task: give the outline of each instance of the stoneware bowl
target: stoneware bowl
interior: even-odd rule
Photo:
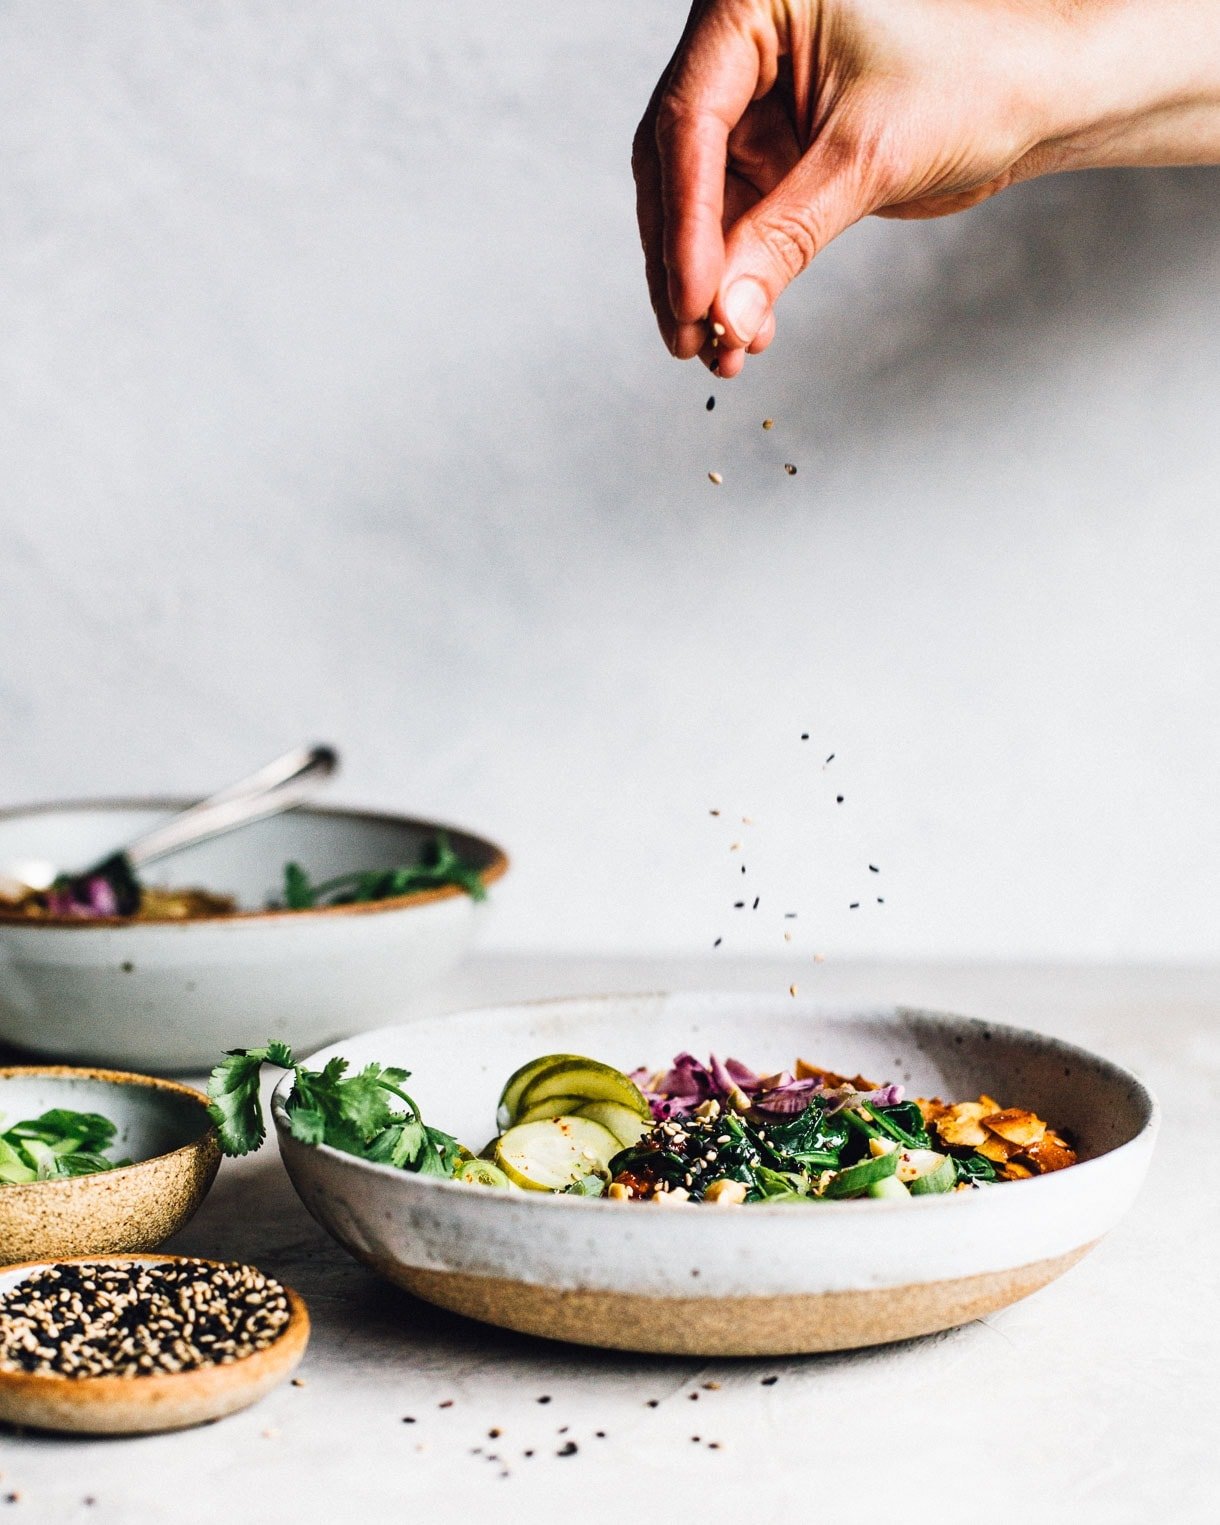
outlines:
[[[76,1378],[0,1370],[0,1420],[12,1425],[56,1431],[95,1434],[137,1434],[182,1429],[214,1420],[250,1406],[291,1375],[302,1359],[309,1337],[310,1323],[305,1305],[293,1290],[284,1288],[292,1311],[289,1322],[273,1344],[237,1361],[187,1372],[134,1377],[117,1376]],[[0,1270],[0,1295],[46,1265],[44,1261]],[[141,1256],[77,1257],[91,1264],[147,1264],[181,1257]]]
[[[36,1117],[55,1107],[102,1114],[118,1129],[109,1157],[132,1159],[132,1165],[88,1176],[0,1185],[0,1263],[152,1249],[174,1234],[193,1216],[213,1182],[220,1160],[218,1143],[201,1093],[174,1082],[109,1071],[58,1067],[11,1067],[0,1069],[0,1127]]]
[[[147,873],[147,883],[208,889],[237,896],[243,913],[173,922],[37,920],[0,915],[0,1041],[59,1058],[177,1072],[209,1068],[225,1049],[281,1038],[305,1050],[347,1032],[408,1015],[414,999],[461,959],[488,907],[452,886],[366,905],[305,911],[257,910],[282,892],[284,864],[297,861],[316,881],[353,870],[391,867],[416,861],[423,842],[445,829],[454,847],[490,884],[504,873],[508,860],[490,841],[453,829],[395,816],[306,808],[262,822],[163,859]],[[78,868],[97,861],[187,802],[165,801],[48,806],[0,813],[0,871],[20,879],[22,863],[36,860]]]
[[[421,1298],[486,1322],[567,1341],[648,1352],[712,1355],[765,1355],[842,1349],[898,1340],[965,1323],[1036,1291],[1078,1261],[1128,1208],[1145,1174],[1156,1128],[1156,1105],[1138,1079],[1100,1057],[1032,1032],[935,1012],[900,1008],[830,1009],[785,996],[679,994],[575,999],[487,1009],[370,1033],[325,1052],[409,1068],[411,1090],[427,1119],[477,1150],[491,1133],[500,1086],[517,1065],[547,1052],[577,1052],[623,1067],[662,1066],[681,1049],[737,1057],[763,1072],[790,1066],[796,1055],[841,1072],[904,1082],[914,1093],[966,1100],[986,1090],[1007,1105],[1027,1106],[1076,1135],[1082,1163],[1056,1174],[943,1196],[814,1204],[663,1207],[472,1187],[417,1176],[292,1139],[284,1112],[290,1077],[276,1091],[273,1108],[282,1154],[297,1191],[312,1214],[353,1255]]]

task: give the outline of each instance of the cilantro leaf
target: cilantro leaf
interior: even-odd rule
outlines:
[[[285,1069],[293,1064],[291,1050],[282,1042],[274,1041],[261,1048],[232,1050],[212,1072],[208,1082],[209,1114],[217,1128],[222,1151],[229,1156],[242,1156],[259,1148],[265,1136],[265,1125],[259,1095],[259,1078],[262,1065],[268,1062]]]

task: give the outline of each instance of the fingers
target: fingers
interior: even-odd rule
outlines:
[[[692,14],[692,23],[657,105],[656,134],[663,215],[663,258],[668,274],[668,294],[671,310],[679,323],[695,323],[705,318],[721,281],[724,262],[723,213],[729,137],[757,94],[765,72],[757,41],[727,5],[713,3]]]
[[[774,324],[772,308],[784,289],[832,239],[871,210],[855,151],[831,143],[814,146],[780,184],[740,218],[727,234],[724,273],[713,307],[714,317],[727,329],[721,348],[750,349]]]
[[[698,354],[706,336],[705,325],[697,323],[679,324],[674,316],[668,293],[668,278],[663,256],[663,215],[660,190],[660,171],[652,119],[650,114],[642,121],[633,150],[633,168],[635,177],[637,219],[645,260],[646,277],[651,302],[661,335],[671,353],[682,359],[689,359]]]

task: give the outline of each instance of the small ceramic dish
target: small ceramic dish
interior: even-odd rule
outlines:
[[[0,1067],[0,1115],[6,1127],[56,1108],[99,1113],[118,1129],[108,1157],[133,1160],[131,1165],[95,1174],[0,1186],[0,1264],[152,1249],[178,1231],[194,1214],[213,1182],[221,1157],[204,1095],[186,1086],[141,1075],[53,1066]]]
[[[291,1288],[284,1288],[291,1310],[290,1320],[273,1344],[226,1365],[211,1365],[192,1371],[144,1376],[69,1377],[0,1370],[0,1421],[16,1426],[84,1434],[138,1434],[183,1429],[217,1419],[251,1406],[294,1372],[303,1357],[311,1327],[305,1304]],[[72,1263],[115,1265],[178,1261],[181,1256],[77,1256]],[[43,1261],[0,1270],[0,1295],[50,1263]]]
[[[566,1341],[643,1351],[721,1356],[802,1353],[895,1341],[968,1322],[1035,1291],[1073,1265],[1124,1214],[1144,1177],[1157,1127],[1156,1105],[1137,1078],[1092,1053],[1032,1032],[935,1012],[900,1008],[831,1009],[788,997],[682,994],[574,999],[480,1010],[362,1035],[314,1057],[313,1064],[340,1052],[358,1066],[373,1059],[412,1071],[411,1090],[427,1119],[477,1150],[491,1133],[500,1086],[519,1064],[547,1052],[579,1052],[626,1069],[663,1066],[681,1049],[738,1057],[759,1071],[780,1070],[799,1056],[844,1073],[902,1082],[914,1093],[964,1100],[988,1092],[1007,1104],[1032,1108],[1074,1136],[1082,1162],[1054,1174],[957,1193],[884,1201],[670,1207],[482,1188],[417,1176],[291,1138],[284,1108],[291,1076],[275,1092],[273,1111],[282,1155],[299,1195],[314,1217],[356,1257],[425,1300],[487,1322]]]
[[[175,922],[45,919],[0,914],[0,1041],[55,1058],[175,1072],[207,1069],[229,1048],[278,1037],[306,1051],[347,1031],[405,1017],[415,996],[459,962],[489,908],[453,886],[366,904],[299,911],[252,910]],[[490,885],[507,871],[507,858],[495,844],[466,832],[404,817],[331,809],[301,808],[161,859],[146,875],[148,884],[202,888],[236,896],[240,906],[255,908],[282,894],[284,864],[298,862],[316,881],[351,872],[417,862],[423,843],[445,830],[454,848]],[[185,805],[182,800],[40,806],[0,812],[0,870],[20,879],[22,863],[37,859],[76,867],[95,862]]]

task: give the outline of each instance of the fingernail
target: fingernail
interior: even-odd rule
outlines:
[[[736,281],[729,287],[724,300],[724,313],[734,332],[743,345],[752,342],[765,318],[769,304],[766,292],[756,280],[743,278]]]

